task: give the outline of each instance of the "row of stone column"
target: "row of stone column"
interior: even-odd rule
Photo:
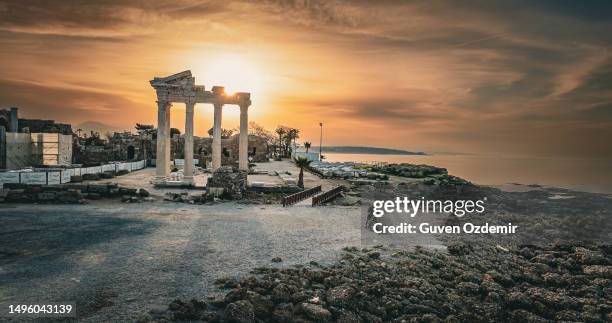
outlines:
[[[170,149],[171,145],[170,124],[170,116],[171,102],[158,101],[158,117],[156,167],[156,182],[164,182],[170,173],[170,157],[171,153]],[[194,112],[195,102],[187,101],[186,106],[185,131],[184,136],[185,141],[184,154],[184,165],[183,169],[184,177],[185,184],[193,184],[193,177],[194,169],[193,156],[194,142],[193,138],[194,120]],[[221,141],[222,129],[221,125],[223,104],[214,104],[214,111],[213,133],[212,154],[212,169],[213,171],[221,167]],[[240,112],[239,157],[239,169],[248,171],[248,105],[240,105]]]

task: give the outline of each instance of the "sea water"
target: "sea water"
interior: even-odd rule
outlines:
[[[324,153],[326,161],[380,162],[424,164],[447,168],[450,174],[463,178],[477,184],[499,186],[508,189],[512,189],[512,183],[533,184],[571,189],[590,192],[607,193],[612,193],[612,161],[604,159],[558,158],[506,157],[478,155],[450,155],[446,154],[418,155],[396,155]]]

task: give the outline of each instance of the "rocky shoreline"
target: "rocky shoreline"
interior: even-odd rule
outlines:
[[[411,251],[377,247],[370,249],[345,248],[342,259],[334,265],[323,267],[315,263],[291,268],[257,268],[249,276],[239,280],[228,278],[219,280],[220,288],[232,288],[223,299],[200,301],[172,301],[167,310],[148,314],[141,321],[156,322],[189,321],[222,322],[476,322],[507,321],[535,322],[558,321],[606,322],[612,320],[612,246],[551,245],[542,247],[526,246],[509,250],[458,243],[450,245],[447,253],[418,248]]]

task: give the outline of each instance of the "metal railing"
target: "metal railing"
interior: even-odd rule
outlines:
[[[321,187],[320,185],[297,193],[282,198],[282,205],[285,206],[291,205],[297,203],[310,197],[320,192],[321,192]]]
[[[340,195],[344,188],[343,186],[338,186],[328,191],[313,197],[312,204],[312,206],[316,206],[322,204],[335,198],[339,195]]]

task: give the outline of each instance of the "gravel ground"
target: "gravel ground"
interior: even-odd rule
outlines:
[[[223,276],[243,276],[252,268],[266,265],[283,266],[314,261],[329,263],[336,260],[342,247],[359,244],[359,207],[327,207],[323,208],[301,207],[284,208],[270,205],[243,205],[229,202],[210,206],[197,206],[164,202],[129,204],[107,201],[100,201],[87,205],[2,205],[0,211],[0,302],[47,302],[76,301],[78,318],[85,322],[132,320],[154,308],[164,308],[174,299],[202,298],[220,293],[213,285],[214,280]],[[281,257],[282,263],[271,263],[274,257]]]

